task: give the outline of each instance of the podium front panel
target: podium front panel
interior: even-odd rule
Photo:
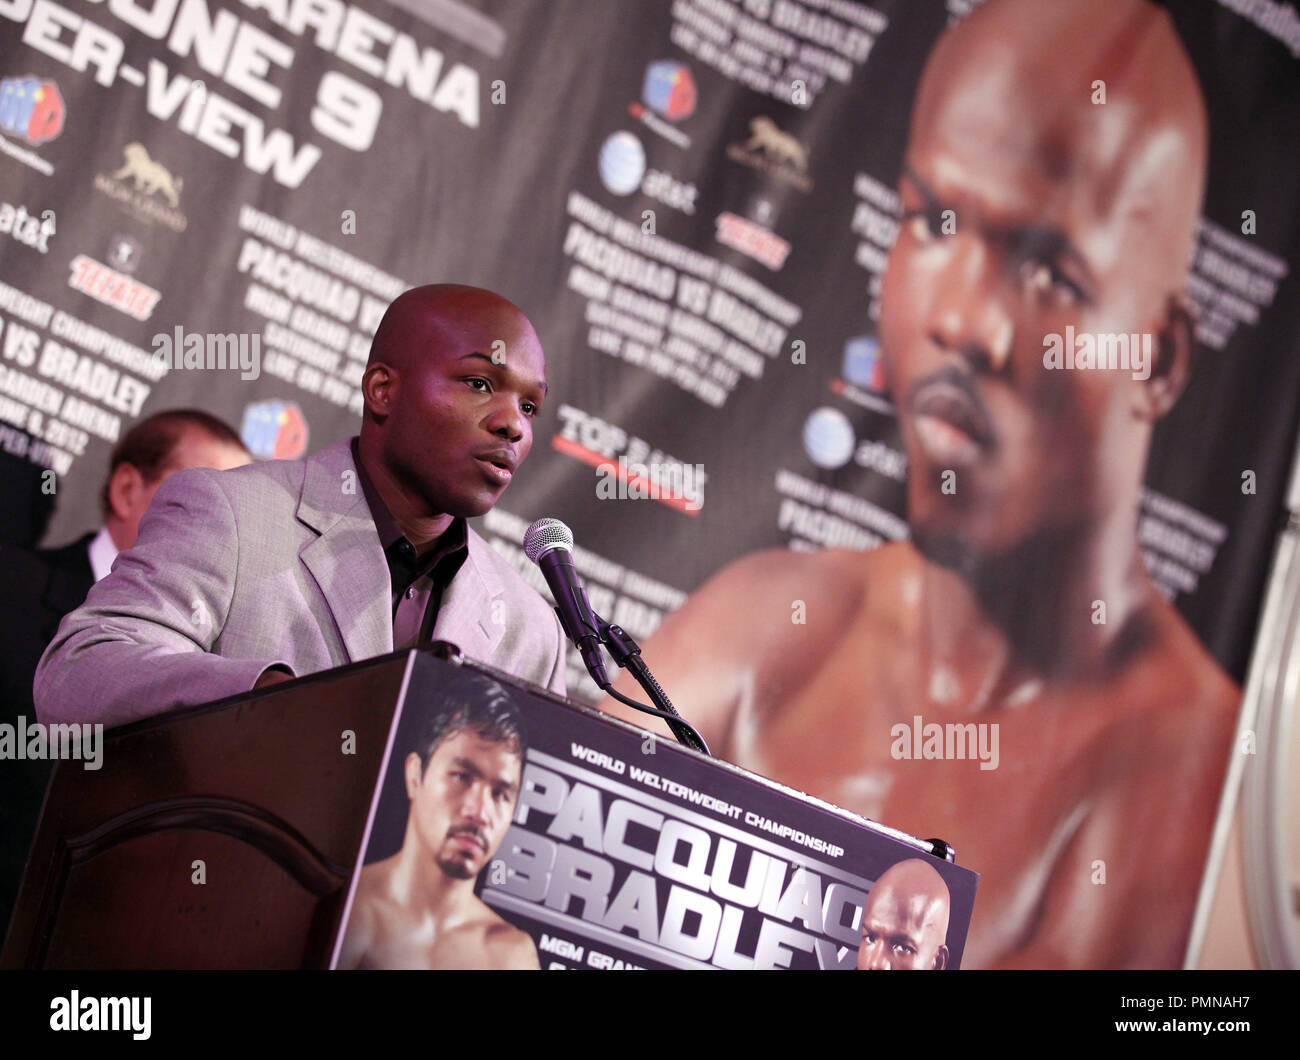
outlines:
[[[434,890],[442,885],[436,872],[424,876],[432,858],[454,873],[479,864],[473,891],[490,912],[528,937],[492,956],[480,946],[481,967],[854,969],[883,946],[894,946],[894,968],[908,959],[906,939],[863,939],[863,909],[874,908],[871,927],[890,918],[869,896],[887,871],[895,908],[925,907],[930,939],[914,938],[929,966],[960,967],[978,881],[975,872],[934,856],[928,843],[869,821],[533,687],[523,688],[495,670],[419,654],[393,728],[368,825],[363,862],[353,880],[335,964],[340,967],[439,967],[457,948],[442,952],[435,929],[393,903],[423,901],[410,882],[413,874]],[[419,760],[430,731],[445,740],[467,716],[467,704],[490,700],[498,732],[473,744],[488,754],[496,742],[516,756],[515,766],[499,756],[481,769],[518,782],[501,829],[481,803],[463,811],[450,806],[449,784],[471,785],[454,770],[480,771],[472,762],[447,763],[454,776],[443,789],[441,809],[413,810],[438,756]],[[427,936],[386,945],[371,942],[375,922],[419,924]]]

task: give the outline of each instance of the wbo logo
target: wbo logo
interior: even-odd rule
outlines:
[[[65,115],[65,105],[57,85],[53,80],[23,76],[0,79],[0,130],[23,139],[29,144],[40,145],[57,138],[63,130]]]
[[[664,60],[651,63],[647,66],[642,89],[642,100],[630,103],[628,109],[630,115],[655,134],[684,149],[690,146],[690,138],[675,125],[691,117],[696,109],[698,94],[694,79],[688,67],[674,60]]]
[[[240,432],[243,443],[256,458],[263,459],[296,459],[305,453],[308,440],[308,424],[297,403],[275,400],[248,404],[245,409]]]
[[[652,63],[648,66],[643,84],[642,98],[651,109],[662,117],[674,122],[685,120],[693,114],[697,103],[697,89],[689,68],[680,62],[666,60]]]
[[[831,392],[848,400],[854,404],[892,417],[896,411],[889,398],[889,387],[885,363],[878,339],[870,335],[862,335],[848,339],[843,350],[841,374],[828,382]]]
[[[878,341],[870,336],[860,336],[851,339],[844,345],[842,371],[844,380],[855,386],[864,388],[878,394],[884,393],[887,388],[884,362],[881,356]]]

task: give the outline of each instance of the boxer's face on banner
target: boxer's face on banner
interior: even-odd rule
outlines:
[[[881,878],[873,889],[864,908],[862,933],[857,962],[859,970],[940,970],[946,966],[948,956],[945,941],[948,919],[948,901],[926,893],[908,894]]]
[[[521,756],[510,744],[487,740],[467,728],[448,736],[435,750],[422,773],[419,754],[409,754],[406,763],[406,784],[414,829],[422,848],[447,875],[460,879],[473,879],[481,870],[499,844],[508,827],[518,793],[521,771]]]
[[[469,313],[461,320],[409,338],[415,348],[407,367],[400,370],[387,438],[390,463],[410,481],[432,512],[467,517],[479,516],[492,508],[531,449],[534,419],[545,395],[545,357],[529,321],[510,309]]]
[[[1095,105],[1083,70],[1073,71],[1069,55],[1036,67],[1013,49],[983,48],[976,61],[961,62],[960,50],[982,47],[969,36],[949,47],[949,62],[931,63],[918,98],[900,191],[904,216],[884,280],[881,321],[882,343],[908,458],[908,510],[919,545],[940,542],[959,553],[1001,554],[1036,534],[1084,531],[1118,506],[1134,505],[1152,422],[1172,404],[1169,295],[1180,287],[1186,256],[1186,227],[1170,200],[1167,177],[1186,170],[1194,147],[1173,120],[1123,97]],[[1069,338],[1080,333],[1150,337],[1149,379],[1129,370],[1048,369],[1043,361],[1049,335]]]

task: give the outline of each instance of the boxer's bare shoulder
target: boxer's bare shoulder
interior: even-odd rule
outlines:
[[[540,968],[537,950],[532,938],[525,932],[515,927],[484,905],[485,919],[483,923],[483,951],[486,958],[486,967],[497,969],[536,970]]]
[[[386,933],[387,923],[383,907],[386,900],[392,868],[397,858],[393,857],[383,861],[364,866],[361,871],[349,918],[338,967],[346,969],[374,966],[372,951]]]
[[[879,571],[889,596],[903,596],[908,578],[919,578],[919,564],[910,546],[890,545],[869,553],[842,550],[802,553],[779,548],[755,552],[726,566],[689,597],[643,645],[643,657],[669,694],[683,689],[683,699],[676,705],[713,745],[726,740],[736,711],[778,709],[765,691],[792,687],[804,681],[866,616],[867,588]],[[606,699],[601,708],[642,726],[664,731],[658,723]],[[615,685],[621,693],[636,696],[640,690],[624,675]],[[718,744],[714,753],[726,754],[725,746]]]

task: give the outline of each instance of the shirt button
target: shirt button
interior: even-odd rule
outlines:
[[[408,600],[413,598],[415,594],[415,589],[413,585],[406,590],[405,595]]]

